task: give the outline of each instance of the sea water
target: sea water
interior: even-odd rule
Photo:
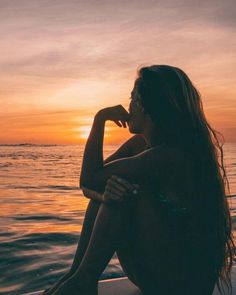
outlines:
[[[31,145],[0,146],[0,275],[0,294],[19,294],[44,289],[52,284],[68,270],[72,262],[80,235],[86,208],[90,199],[85,198],[79,188],[79,180],[84,146],[74,145]],[[236,143],[226,143],[224,147],[227,172],[230,181],[231,195],[236,195]],[[124,275],[115,253],[109,264],[101,275],[100,279],[119,277]],[[232,196],[230,204],[234,228],[236,220],[236,197]],[[104,159],[112,153],[119,147],[115,145],[104,146]]]

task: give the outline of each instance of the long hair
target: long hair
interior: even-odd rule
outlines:
[[[224,164],[223,151],[224,138],[222,134],[212,128],[208,122],[205,116],[201,99],[201,95],[184,71],[176,67],[165,65],[154,65],[150,66],[144,66],[138,69],[138,76],[135,82],[138,95],[140,96],[142,105],[146,113],[148,113],[158,129],[158,136],[166,143],[170,145],[177,145],[191,153],[194,164],[196,186],[195,187],[195,196],[193,200],[195,211],[199,208],[200,212],[195,227],[199,227],[203,234],[214,237],[209,239],[208,251],[212,257],[212,262],[218,290],[222,295],[222,284],[226,285],[228,290],[232,294],[231,271],[235,249],[232,230],[232,222],[226,192],[227,189],[230,197],[229,185]],[[206,223],[210,232],[206,233]],[[203,213],[207,218],[204,223]]]

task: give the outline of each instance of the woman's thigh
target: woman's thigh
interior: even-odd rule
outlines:
[[[117,250],[117,256],[124,271],[131,281],[139,287],[152,277],[156,276],[158,272],[158,268],[160,269],[163,262],[162,256],[160,252],[164,248],[164,243],[166,239],[165,225],[165,219],[162,217],[163,213],[159,204],[155,198],[140,194],[139,198],[126,204],[124,218],[124,226],[123,235],[121,239],[121,242]]]
[[[160,295],[165,294],[172,295],[176,295],[177,289],[182,295],[187,294],[195,294],[198,288],[202,288],[201,294],[211,295],[210,291],[214,286],[214,281],[207,280],[206,287],[198,274],[206,272],[202,263],[198,263],[198,268],[194,263],[196,257],[191,261],[192,258],[190,252],[185,247],[182,237],[181,229],[177,234],[175,230],[180,228],[175,225],[171,228],[173,222],[168,219],[166,212],[159,201],[152,196],[140,195],[140,198],[128,204],[125,208],[124,229],[120,245],[117,250],[117,255],[121,265],[128,278],[142,290],[146,294],[153,292]],[[182,228],[184,234],[185,228]]]

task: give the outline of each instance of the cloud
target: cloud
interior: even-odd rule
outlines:
[[[2,1],[0,16],[3,22],[1,29],[2,43],[1,73],[5,75],[27,75],[54,79],[94,77],[98,74],[103,77],[122,71],[126,74],[141,62],[148,62],[154,59],[174,60],[178,62],[183,55],[187,61],[196,54],[195,58],[208,52],[218,52],[223,49],[229,51],[233,44],[232,38],[235,33],[235,26],[227,27],[227,23],[230,19],[235,20],[231,15],[235,5],[233,1],[205,1],[200,4],[196,1],[132,1],[128,2],[122,1],[57,1],[24,1]]]
[[[13,114],[16,110],[27,114],[30,109],[33,113],[43,110],[47,112],[54,110],[64,110],[69,111],[73,108],[82,111],[87,110],[91,113],[104,106],[121,102],[127,104],[126,99],[133,85],[137,67],[141,64],[170,64],[183,68],[203,94],[204,104],[212,117],[216,118],[217,108],[223,106],[226,117],[236,94],[235,82],[236,66],[236,49],[235,41],[236,36],[235,1],[210,0],[201,2],[184,0],[176,1],[156,1],[152,0],[142,1],[124,1],[106,0],[96,1],[28,0],[14,1],[0,0],[1,35],[0,78],[1,87],[0,100],[6,114]]]

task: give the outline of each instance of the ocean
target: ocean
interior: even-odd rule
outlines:
[[[0,152],[0,262],[0,294],[20,294],[44,289],[52,284],[68,270],[71,265],[80,234],[86,209],[89,199],[85,198],[79,188],[79,178],[84,146],[76,145],[0,145]],[[225,143],[224,148],[226,168],[229,179],[232,199],[229,203],[235,232],[236,228],[236,143]],[[101,279],[125,276],[115,253],[109,264],[101,275]],[[115,145],[106,145],[104,149],[104,159],[112,153],[119,147]]]

